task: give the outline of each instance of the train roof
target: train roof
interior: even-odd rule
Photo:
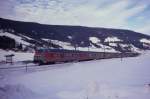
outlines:
[[[70,53],[68,52],[73,53],[77,53],[78,52],[79,53],[86,52],[99,53],[104,53],[102,52],[97,52],[91,51],[87,51],[73,50],[62,49],[58,49],[44,48],[39,48],[41,49],[37,49],[36,51],[43,52],[57,52]],[[118,52],[106,52],[109,53],[120,53]],[[131,52],[127,52],[125,53],[129,53]],[[132,53],[133,53],[133,52],[132,51]]]
[[[71,52],[75,52],[73,53],[77,52],[79,53],[80,52],[92,52],[90,51],[85,51],[73,50],[61,49],[53,49],[45,48],[41,48],[43,49],[39,49],[36,51],[45,52],[65,52],[63,53],[68,52],[66,53]]]

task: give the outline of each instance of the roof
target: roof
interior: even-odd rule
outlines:
[[[88,52],[90,51],[85,51],[73,50],[60,49],[53,49],[45,48],[41,48],[43,49],[39,49],[36,51],[45,52],[65,52],[63,53],[68,52],[66,53],[70,52],[74,53],[78,52],[79,53],[84,52]]]

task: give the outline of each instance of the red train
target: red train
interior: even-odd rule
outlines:
[[[34,57],[34,62],[37,62],[41,64],[53,64],[59,62],[64,62],[79,61],[84,61],[98,59],[112,58],[127,57],[132,57],[138,55],[137,53],[112,53],[108,52],[106,53],[102,52],[98,52],[84,51],[71,50],[57,49],[38,49],[40,50],[36,50]]]

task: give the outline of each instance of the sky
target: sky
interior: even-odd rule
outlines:
[[[137,32],[139,32],[150,35],[150,19],[149,21],[150,15],[150,0],[0,0],[0,17],[8,19],[18,20],[20,21],[37,22],[42,24],[63,25],[76,25],[94,27],[117,28],[118,29],[128,29],[133,30]]]

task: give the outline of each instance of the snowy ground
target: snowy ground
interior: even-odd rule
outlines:
[[[0,64],[2,61],[6,61],[6,59],[5,55],[9,55],[14,54],[15,56],[14,55],[13,60],[14,62],[23,61],[32,61],[34,56],[34,53],[24,52],[16,52],[9,50],[11,51],[8,51],[0,49]]]
[[[25,68],[4,69],[0,69],[0,99],[150,99],[150,87],[145,84],[150,84],[150,52],[146,52],[141,55],[142,56],[130,58],[124,58],[121,62],[121,59],[117,59],[97,60],[85,62],[58,64],[53,65],[37,66],[29,67],[27,72]]]

